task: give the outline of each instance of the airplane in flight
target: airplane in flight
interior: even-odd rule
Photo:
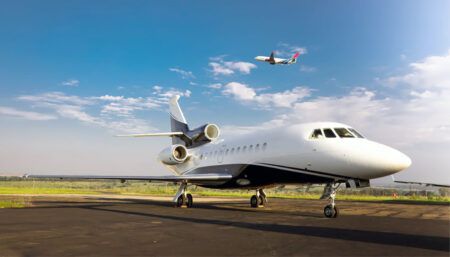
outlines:
[[[272,52],[270,56],[271,57],[263,56],[257,56],[256,55],[255,60],[259,61],[266,62],[270,63],[271,65],[280,64],[287,64],[287,65],[296,63],[297,62],[297,58],[301,55],[300,54],[299,52],[296,52],[292,57],[288,59],[276,58],[274,56],[274,52]]]
[[[409,167],[412,162],[409,157],[397,150],[382,144],[367,139],[350,126],[341,123],[329,122],[319,122],[298,124],[281,128],[259,129],[245,135],[228,137],[220,136],[220,130],[216,124],[208,123],[195,129],[190,129],[178,102],[180,96],[175,96],[169,101],[171,128],[171,132],[143,134],[121,135],[128,137],[142,137],[167,136],[172,138],[172,144],[160,152],[158,158],[161,163],[174,173],[174,175],[162,176],[95,176],[73,175],[25,175],[31,178],[90,179],[108,179],[160,181],[178,182],[180,186],[173,200],[176,207],[193,207],[193,197],[188,191],[189,185],[220,189],[239,189],[256,190],[250,201],[250,207],[262,207],[268,202],[264,189],[278,185],[297,184],[325,184],[321,199],[328,199],[329,203],[324,207],[324,215],[329,218],[338,217],[338,210],[335,204],[335,198],[338,187],[345,182],[346,187],[357,188],[370,186],[370,179],[391,175]]]

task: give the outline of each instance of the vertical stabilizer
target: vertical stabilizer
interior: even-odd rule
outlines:
[[[178,101],[180,97],[179,95],[175,95],[170,99],[169,104],[170,113],[171,127],[171,131],[174,132],[181,132],[185,133],[189,130],[187,122],[181,109],[179,105]],[[172,137],[172,143],[175,144],[185,144],[183,140],[182,140],[178,137]]]

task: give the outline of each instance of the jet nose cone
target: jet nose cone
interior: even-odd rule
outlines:
[[[412,162],[410,158],[406,155],[402,153],[397,151],[398,152],[393,159],[393,164],[392,162],[393,170],[394,168],[397,172],[403,170],[407,168],[411,165]]]
[[[385,171],[391,174],[399,172],[407,168],[411,165],[411,160],[408,156],[397,150],[389,147],[387,147],[385,153],[384,164],[381,166],[384,166]]]

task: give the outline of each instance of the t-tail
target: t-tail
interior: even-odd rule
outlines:
[[[175,95],[170,99],[169,104],[170,116],[171,132],[182,132],[183,134],[184,135],[189,132],[189,127],[183,113],[178,101],[180,97],[179,95]],[[184,137],[172,137],[172,144],[181,144],[185,145],[185,143],[183,139],[182,138]]]
[[[143,137],[164,136],[168,136],[172,137],[172,145],[181,145],[187,148],[191,148],[199,146],[210,142],[215,140],[219,137],[220,133],[219,127],[217,125],[208,123],[199,127],[195,129],[190,130],[181,108],[178,102],[180,95],[174,95],[169,101],[170,120],[171,128],[171,132],[151,133],[140,134],[122,135],[117,136],[124,137]]]

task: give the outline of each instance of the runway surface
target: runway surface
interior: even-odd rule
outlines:
[[[325,219],[322,213],[325,202],[317,200],[301,200],[269,199],[269,206],[265,208],[251,209],[246,199],[194,198],[195,208],[174,208],[169,198],[110,197],[102,196],[25,196],[32,204],[31,208],[9,209],[0,209],[0,256],[181,256],[299,256],[309,255],[334,256],[449,256],[450,209],[448,205],[393,204],[389,203],[337,202],[340,209],[340,216],[336,219]],[[0,196],[0,199],[13,198],[13,196]]]

